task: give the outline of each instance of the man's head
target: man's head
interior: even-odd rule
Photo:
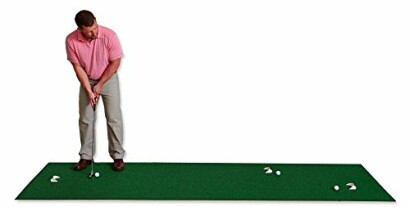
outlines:
[[[83,11],[78,12],[75,17],[75,21],[84,38],[91,40],[96,39],[98,34],[98,25],[94,16],[91,12],[86,10],[81,10]]]

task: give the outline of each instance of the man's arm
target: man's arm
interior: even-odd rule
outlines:
[[[74,69],[77,77],[81,84],[87,92],[90,103],[93,108],[95,104],[98,96],[95,96],[91,88],[88,76],[85,71],[79,63],[72,63]]]
[[[101,92],[103,85],[112,77],[119,67],[120,66],[121,58],[117,58],[119,59],[112,60],[107,67],[101,77],[98,83],[94,86],[93,90],[94,94],[95,97],[99,97],[99,95]]]

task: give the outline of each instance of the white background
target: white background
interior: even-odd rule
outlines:
[[[1,114],[1,203],[10,206],[227,206],[408,206],[409,167],[409,146],[406,141],[410,134],[410,78],[410,3],[406,1],[319,0],[297,1],[228,0],[106,1],[85,1],[17,0],[0,3],[1,35],[1,81]],[[91,10],[97,18],[98,23],[115,30],[119,37],[125,54],[119,71],[125,127],[126,162],[181,162],[288,163],[361,163],[397,201],[397,203],[336,202],[239,202],[191,201],[14,201],[15,197],[48,162],[77,162],[80,145],[78,131],[78,82],[71,66],[66,59],[64,42],[66,35],[75,29],[74,16],[81,9]],[[104,115],[101,106],[99,111],[97,150],[96,162],[109,162]]]

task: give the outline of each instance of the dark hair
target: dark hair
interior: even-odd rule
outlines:
[[[82,28],[82,26],[89,27],[93,25],[96,19],[93,14],[89,11],[85,10],[82,10],[78,12],[75,17],[75,21],[78,27],[78,28]]]

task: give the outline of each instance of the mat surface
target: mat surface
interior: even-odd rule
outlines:
[[[54,200],[59,199],[114,200],[118,199],[129,200],[300,200],[323,201],[395,201],[361,164],[276,164],[270,163],[266,164],[228,163],[127,163],[124,171],[118,172],[111,170],[111,163],[96,163],[93,170],[101,173],[99,177],[88,178],[90,167],[82,171],[73,170],[74,163],[48,163],[30,183],[23,190],[16,199],[21,200],[32,200],[45,199]],[[49,181],[54,176],[59,176],[58,182]],[[354,187],[346,185],[353,182]],[[334,189],[335,185],[339,186],[339,190]],[[271,171],[264,168],[270,167]]]

